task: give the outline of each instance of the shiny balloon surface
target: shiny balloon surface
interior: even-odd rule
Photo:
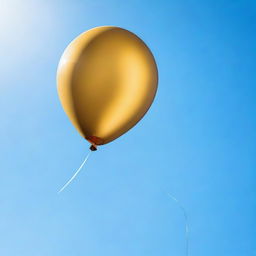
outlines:
[[[58,68],[57,75],[58,92],[63,108],[73,124],[83,137],[95,145],[102,145],[112,141],[120,136],[133,127],[144,115],[151,105],[156,94],[158,78],[157,67],[153,56],[151,52],[144,42],[134,34],[122,28],[109,26],[95,28],[83,33],[71,42],[62,55]]]

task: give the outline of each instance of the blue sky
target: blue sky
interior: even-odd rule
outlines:
[[[59,1],[2,0],[0,12],[0,87],[1,131],[0,158],[0,256],[52,256],[79,255],[98,256],[185,255],[184,218],[177,204],[168,197],[167,192],[177,197],[187,210],[190,227],[190,255],[201,256],[251,256],[256,255],[256,158],[255,137],[256,122],[255,77],[256,41],[256,5],[254,1],[144,1],[98,1]],[[57,65],[62,52],[70,41],[84,31],[99,25],[116,25],[133,31],[147,43],[155,56],[159,70],[159,88],[154,104],[143,120],[134,128],[122,137],[93,153],[87,164],[76,180],[60,196],[56,193],[80,164],[88,151],[88,143],[82,139],[70,123],[62,109],[57,94],[55,77]]]

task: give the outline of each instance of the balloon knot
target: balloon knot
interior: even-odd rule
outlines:
[[[97,149],[96,145],[91,145],[90,150],[93,151],[97,151]]]

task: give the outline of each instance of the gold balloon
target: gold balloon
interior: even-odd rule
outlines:
[[[86,139],[93,145],[93,150],[98,145],[102,145],[112,141],[131,129],[145,114],[151,105],[156,93],[158,78],[157,67],[153,56],[151,52],[144,42],[134,34],[122,28],[110,26],[104,26],[102,27],[97,27],[81,34],[71,42],[64,52],[59,63],[57,74],[58,93],[63,107],[70,120],[82,136]]]

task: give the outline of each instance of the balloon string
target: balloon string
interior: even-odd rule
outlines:
[[[62,192],[73,180],[81,170],[84,165],[88,159],[91,153],[91,150],[86,156],[83,162],[78,169],[74,174],[69,180],[58,192],[58,194]]]
[[[186,245],[186,256],[190,255],[189,254],[189,229],[188,218],[186,210],[183,206],[179,201],[179,200],[170,194],[168,192],[168,196],[177,203],[181,210],[182,210],[185,220],[185,229]]]

